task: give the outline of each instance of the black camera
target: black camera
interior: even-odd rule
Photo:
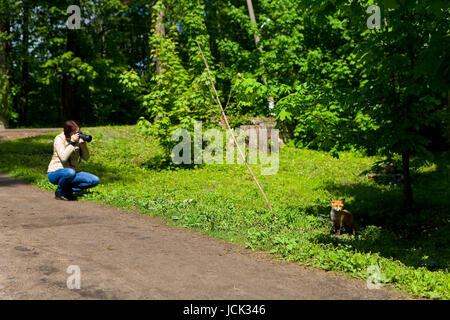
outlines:
[[[85,134],[80,131],[78,131],[79,137],[83,139],[83,140],[87,142],[91,142],[92,140],[92,136],[90,135]]]

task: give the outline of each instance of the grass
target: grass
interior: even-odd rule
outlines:
[[[100,177],[100,185],[83,195],[83,199],[100,202],[153,216],[163,217],[167,223],[185,227],[253,249],[270,251],[276,257],[366,280],[375,276],[382,285],[393,285],[412,296],[440,299],[450,299],[449,244],[450,168],[448,155],[438,155],[432,164],[415,168],[421,174],[414,177],[417,205],[412,212],[402,215],[400,210],[401,190],[397,185],[375,185],[359,174],[370,167],[378,158],[344,152],[339,154],[339,159],[333,158],[328,153],[283,147],[280,152],[279,173],[269,176],[260,175],[261,164],[252,166],[273,206],[278,219],[274,221],[244,165],[205,165],[191,168],[157,169],[153,165],[162,153],[155,138],[140,135],[135,126],[85,128],[83,131],[93,135],[95,139],[89,145],[92,158],[77,169],[94,173]],[[56,188],[46,180],[46,171],[53,149],[54,133],[26,139],[0,142],[0,170],[48,190]],[[354,214],[361,231],[356,237],[345,234],[338,238],[331,235],[332,224],[329,218],[329,197],[346,198],[346,207]],[[371,266],[376,266],[381,272],[375,275]]]

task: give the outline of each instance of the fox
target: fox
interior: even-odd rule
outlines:
[[[345,199],[340,200],[336,200],[330,197],[331,205],[330,217],[333,222],[335,234],[339,236],[343,225],[346,229],[346,230],[350,232],[354,235],[356,235],[357,229],[356,224],[350,211],[343,209]]]

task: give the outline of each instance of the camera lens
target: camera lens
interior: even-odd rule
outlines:
[[[78,133],[80,137],[81,138],[87,142],[91,142],[92,140],[92,136],[90,135],[83,134],[80,130]]]

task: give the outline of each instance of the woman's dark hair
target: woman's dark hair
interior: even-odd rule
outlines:
[[[78,123],[73,120],[69,120],[65,122],[64,127],[64,134],[67,139],[69,139],[71,138],[71,134],[78,129],[79,131],[80,125],[79,127]]]

